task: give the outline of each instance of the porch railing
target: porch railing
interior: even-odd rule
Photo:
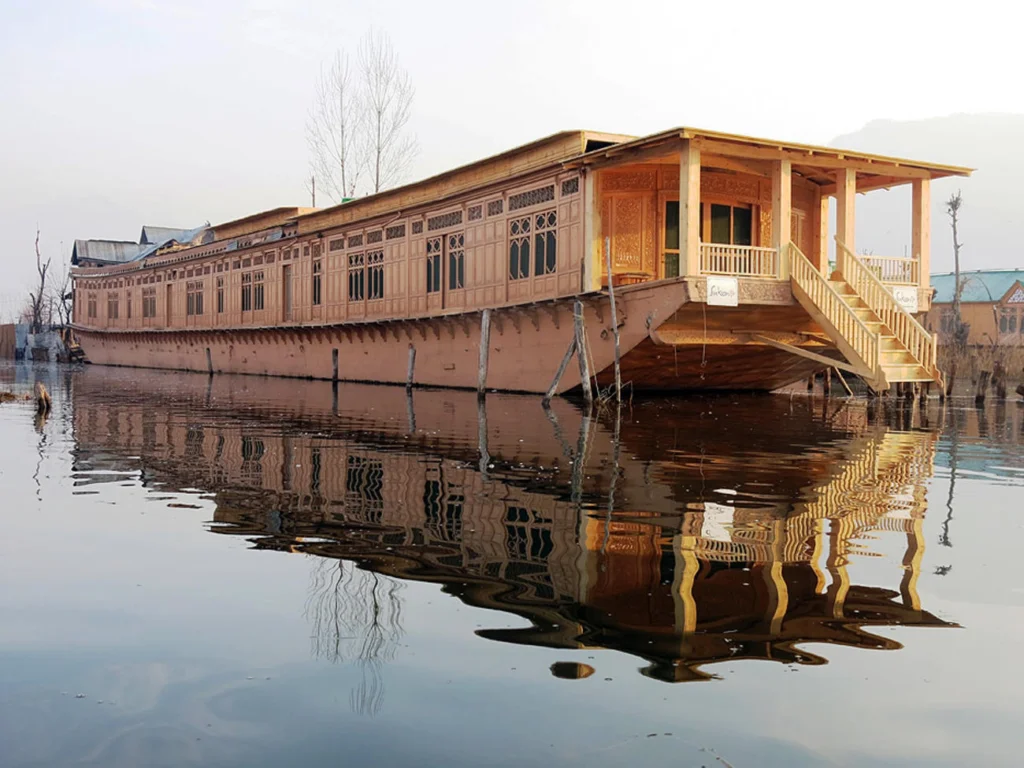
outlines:
[[[708,275],[720,275],[765,278],[780,278],[780,264],[778,251],[774,248],[707,243],[700,243],[701,273]]]
[[[931,373],[937,375],[937,351],[935,337],[899,304],[884,283],[866,263],[863,258],[852,253],[840,239],[836,238],[839,271],[847,282],[920,364]]]
[[[919,285],[919,261],[913,258],[864,255],[860,255],[860,259],[881,282],[889,284],[908,285]]]
[[[880,335],[869,328],[837,291],[830,282],[806,257],[795,244],[789,243],[789,255],[792,281],[807,297],[822,316],[823,320],[834,328],[839,337],[848,345],[861,363],[874,378],[878,375],[880,363]]]

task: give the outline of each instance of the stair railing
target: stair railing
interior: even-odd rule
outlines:
[[[880,365],[880,336],[869,329],[831,284],[800,250],[795,244],[789,243],[791,278],[849,346],[860,360],[869,370],[873,379],[878,377]]]
[[[851,251],[840,239],[836,236],[838,269],[842,276],[918,362],[932,374],[937,376],[937,350],[935,338],[909,313],[898,303],[893,295],[872,269]]]

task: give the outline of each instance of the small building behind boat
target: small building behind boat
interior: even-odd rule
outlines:
[[[930,180],[971,173],[969,169],[679,127],[643,138],[579,131],[563,132],[420,182],[325,209],[280,208],[213,226],[165,233],[117,264],[83,261],[74,268],[74,330],[91,362],[103,364],[533,392],[574,390],[582,383],[582,366],[564,366],[577,337],[573,314],[579,312],[586,358],[599,385],[611,383],[617,337],[624,381],[639,389],[775,389],[831,366],[862,376],[876,390],[900,381],[939,382],[934,336],[918,322],[930,308]],[[900,185],[912,186],[910,257],[857,256],[855,238],[856,195]],[[829,201],[836,200],[835,268],[830,264]]]

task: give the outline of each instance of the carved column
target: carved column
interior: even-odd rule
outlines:
[[[700,275],[700,151],[691,140],[684,140],[680,156],[679,205],[679,235],[680,261],[683,274],[690,276]]]
[[[772,168],[772,244],[775,249],[779,259],[779,278],[788,280],[789,274],[789,267],[788,248],[791,238],[792,184],[792,171],[790,159],[783,158],[773,163]]]

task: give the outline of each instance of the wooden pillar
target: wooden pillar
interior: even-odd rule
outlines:
[[[599,290],[601,286],[602,258],[604,251],[603,225],[601,218],[601,209],[598,184],[600,176],[598,171],[584,173],[582,180],[584,197],[584,240],[585,246],[581,268],[581,282],[583,291]]]
[[[836,172],[837,191],[836,195],[837,203],[837,214],[836,233],[837,239],[844,243],[851,253],[856,253],[855,246],[855,207],[856,185],[856,172],[851,169],[844,169]],[[837,249],[837,266],[842,272],[842,256],[841,251]]]
[[[780,634],[783,619],[788,609],[788,588],[782,574],[786,535],[785,520],[776,520],[773,525],[770,560],[764,564],[762,574],[767,588],[768,600],[766,619],[772,636]]]
[[[684,637],[691,634],[696,630],[697,618],[697,608],[693,593],[694,580],[700,565],[694,551],[695,537],[678,534],[673,539],[673,550],[675,559],[673,592],[675,619],[675,631]]]
[[[923,518],[913,518],[911,530],[907,532],[907,547],[903,559],[903,574],[900,588],[902,600],[905,606],[917,611],[921,610],[921,603],[917,588],[917,582],[920,574],[925,545],[923,529]]]
[[[791,160],[785,158],[774,162],[772,166],[772,244],[778,254],[779,262],[779,278],[784,279],[789,279],[789,271],[788,246],[791,240],[792,182]]]
[[[818,229],[816,245],[817,247],[817,262],[820,272],[827,277],[829,276],[829,260],[828,256],[829,250],[828,238],[830,209],[830,197],[827,195],[819,195]]]
[[[695,276],[700,274],[700,151],[691,140],[684,140],[680,158],[679,204],[680,218],[679,234],[680,260],[684,276]]]
[[[930,243],[931,239],[930,200],[930,179],[915,179],[912,184],[912,240],[911,255],[918,261],[919,273],[919,287],[925,290],[925,295],[930,296]],[[930,301],[923,306],[930,308]]]

